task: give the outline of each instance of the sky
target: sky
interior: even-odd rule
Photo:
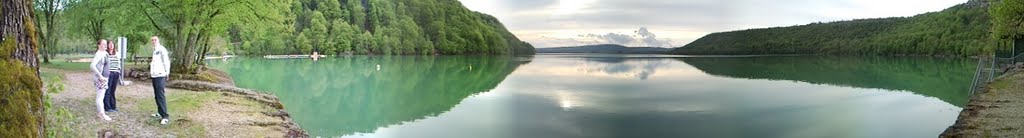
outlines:
[[[942,10],[968,0],[459,0],[469,9],[493,15],[503,22],[509,30],[522,40],[530,43],[539,48],[596,44],[620,44],[633,47],[677,47],[682,46],[710,33],[755,28],[801,25],[816,22],[826,22],[868,18],[903,17]]]

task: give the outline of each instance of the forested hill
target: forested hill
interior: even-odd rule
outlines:
[[[730,55],[753,54],[864,54],[897,55],[903,54],[912,55],[976,55],[989,50],[990,40],[989,29],[991,25],[987,0],[973,0],[938,12],[923,13],[912,17],[899,17],[818,23],[797,26],[769,28],[713,33],[700,38],[689,44],[673,50],[672,54],[711,54]]]
[[[291,54],[318,51],[325,54],[532,54],[534,48],[529,44],[520,40],[513,35],[494,17],[469,10],[456,0],[291,0],[281,4],[276,12],[255,13],[262,18],[280,17],[280,22],[242,22],[234,24],[228,29],[232,44],[239,44],[237,51],[255,55],[268,54]]]

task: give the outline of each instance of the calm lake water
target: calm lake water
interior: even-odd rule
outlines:
[[[466,56],[356,56],[329,58],[314,61],[307,59],[279,59],[241,58],[208,61],[212,67],[226,71],[234,78],[238,86],[271,92],[278,96],[299,125],[313,136],[333,137],[498,138],[539,138],[562,137],[598,138],[611,137],[935,137],[955,121],[958,113],[967,102],[975,63],[968,59],[912,57],[690,57],[650,55],[557,54],[526,57]]]

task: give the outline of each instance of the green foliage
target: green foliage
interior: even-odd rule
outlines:
[[[54,108],[51,99],[50,94],[45,94],[45,103],[44,103],[47,113],[47,121],[45,129],[46,136],[51,138],[64,137],[80,137],[75,135],[74,129],[72,127],[73,121],[75,117],[73,113],[69,109],[61,107],[62,108]],[[56,94],[62,92],[65,88],[63,83],[62,74],[58,72],[43,72],[46,82],[47,93]]]
[[[992,17],[993,30],[993,35],[998,38],[1024,38],[1024,0],[1000,0],[996,1],[992,1],[992,5],[989,12]]]
[[[323,14],[318,11],[314,11],[311,22],[311,28],[309,28],[309,31],[305,31],[302,33],[306,33],[308,39],[310,39],[309,44],[313,46],[311,50],[303,50],[299,53],[311,53],[312,50],[322,51],[326,48],[325,45],[329,43],[328,39],[328,27],[329,23]],[[327,51],[334,51],[332,46],[331,48]]]
[[[51,138],[74,137],[80,137],[76,135],[75,129],[72,128],[73,121],[75,117],[73,113],[69,109],[65,108],[59,108],[57,109],[48,109],[47,111],[48,121],[46,125],[46,129],[47,137]],[[48,95],[46,99],[50,99]]]
[[[481,13],[471,11],[462,6],[460,2],[453,0],[427,1],[405,0],[353,0],[345,1],[323,0],[289,0],[289,7],[277,11],[295,15],[292,22],[282,22],[278,24],[265,24],[269,26],[287,26],[294,30],[289,36],[272,35],[240,37],[244,41],[290,40],[297,41],[299,37],[306,37],[311,49],[326,54],[425,54],[532,54],[533,47],[515,37],[494,17]],[[304,49],[293,49],[281,51],[273,50],[269,51],[251,47],[277,47],[276,45],[250,44],[250,48],[242,49],[249,54],[307,54],[311,52]],[[304,48],[303,43],[295,42],[287,45],[298,48]],[[257,28],[247,27],[240,27],[247,32]],[[283,39],[290,37],[296,39]]]
[[[312,43],[308,36],[311,34],[300,33],[297,37],[295,41],[296,47],[294,48],[298,51],[311,51],[312,49]]]
[[[329,55],[332,54],[352,53],[353,42],[355,41],[355,36],[359,33],[355,30],[358,30],[343,20],[335,20],[331,23],[332,29],[329,34],[331,34],[328,39],[331,41],[326,45],[330,45],[327,47],[335,47],[333,48],[324,50],[324,53]],[[335,51],[329,51],[333,49]]]
[[[939,12],[926,13],[912,17],[901,17],[874,19],[866,19],[825,23],[814,23],[806,25],[713,33],[672,51],[677,54],[724,54],[728,55],[745,54],[870,54],[891,55],[895,54],[924,55],[975,55],[991,52],[988,30],[990,26],[990,20],[984,4],[977,1],[973,1],[952,7]]]
[[[39,136],[40,120],[44,119],[41,112],[44,107],[43,98],[43,94],[41,90],[42,83],[36,74],[36,70],[23,64],[20,60],[12,59],[10,55],[16,45],[14,39],[10,38],[6,38],[4,42],[0,46],[0,73],[0,98],[0,115],[0,137],[14,137]]]

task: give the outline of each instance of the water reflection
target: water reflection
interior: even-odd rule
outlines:
[[[538,55],[531,58],[459,57],[423,57],[417,56],[328,58],[314,63],[308,61],[247,59],[210,63],[218,68],[228,70],[240,86],[275,91],[301,126],[317,136],[372,137],[440,137],[453,138],[502,137],[515,138],[581,137],[590,138],[615,137],[933,137],[953,122],[958,111],[959,91],[943,90],[960,88],[969,63],[948,59],[880,58],[784,58],[772,57],[750,58],[689,58],[634,55]],[[382,66],[380,71],[375,70],[378,63]]]
[[[953,122],[960,108],[937,98],[933,95],[955,95],[957,91],[928,91],[918,92],[901,89],[903,85],[895,83],[891,86],[869,85],[846,80],[857,80],[866,78],[833,77],[834,81],[822,82],[807,82],[783,77],[743,78],[707,73],[706,64],[692,65],[687,60],[674,58],[640,58],[626,57],[615,60],[597,59],[605,62],[591,62],[586,55],[576,57],[559,55],[555,57],[540,58],[514,72],[495,92],[505,92],[507,110],[514,111],[507,125],[512,127],[510,137],[870,137],[934,137]],[[911,70],[901,70],[901,68],[944,67],[956,67],[960,61],[940,60],[935,61],[923,60],[930,65],[888,63],[881,60],[867,60],[810,58],[802,63],[827,62],[841,66],[845,64],[859,65],[865,68],[888,66],[877,70],[890,73],[885,75],[916,74]],[[628,66],[642,67],[644,63],[658,66],[648,80],[605,75],[609,72],[590,72],[586,70],[573,72],[572,68]],[[742,68],[748,64],[782,62],[800,62],[787,58],[770,58],[778,61],[764,60],[725,62],[715,62],[717,58],[705,58],[707,64],[723,66],[738,66],[732,70],[750,69],[751,74],[773,74],[775,70],[760,68]],[[938,80],[958,80],[957,74],[963,71],[954,69],[934,71],[945,75],[926,77]],[[803,68],[819,68],[812,64],[789,67],[795,72],[819,75],[830,74],[813,69],[798,69]],[[919,85],[947,85],[954,88],[963,85],[954,81],[935,81],[918,78]],[[582,103],[567,110],[564,103]],[[643,68],[634,68],[624,72],[643,72]],[[562,97],[574,97],[568,100]],[[877,80],[887,82],[894,80]],[[477,101],[471,98],[466,101]],[[914,77],[903,75],[899,77]]]
[[[338,136],[373,132],[378,128],[426,118],[444,113],[459,103],[466,97],[491,90],[519,65],[527,62],[511,60],[507,57],[442,57],[420,56],[353,56],[341,58],[327,58],[314,62],[307,60],[269,60],[254,58],[242,58],[221,62],[210,62],[213,67],[226,70],[235,80],[238,86],[272,92],[279,97],[297,122],[313,136]]]
[[[920,94],[939,98],[947,102],[961,107],[967,103],[969,95],[969,85],[973,76],[974,63],[969,60],[960,58],[901,57],[837,57],[799,56],[797,57],[754,57],[732,58],[676,58],[699,69],[705,73],[717,76],[735,78],[781,80],[788,80],[812,83],[865,88],[873,88],[909,91]]]

